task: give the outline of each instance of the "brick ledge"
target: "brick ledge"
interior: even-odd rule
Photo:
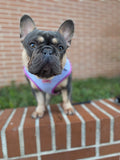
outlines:
[[[119,106],[113,102],[113,99],[104,100],[92,101],[91,103],[78,105],[74,105],[75,111],[75,116],[69,116],[65,115],[61,106],[62,105],[47,106],[47,110],[44,118],[40,119],[33,120],[30,116],[35,107],[12,109],[7,109],[3,111],[0,111],[0,156],[0,160],[17,159],[42,160],[47,160],[51,159],[53,160],[60,159],[78,160],[76,159],[86,160],[90,158],[95,159],[102,159],[107,157],[111,157],[117,156],[119,160],[120,149],[120,106]]]

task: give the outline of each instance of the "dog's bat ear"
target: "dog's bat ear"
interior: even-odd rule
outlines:
[[[23,15],[20,20],[20,35],[21,43],[23,41],[27,34],[34,30],[36,27],[34,22],[31,17],[27,15]]]
[[[66,41],[68,48],[70,46],[74,31],[74,24],[72,20],[67,20],[59,27],[58,31],[64,38]]]

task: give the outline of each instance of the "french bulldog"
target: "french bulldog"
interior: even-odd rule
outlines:
[[[25,75],[29,82],[32,89],[32,91],[36,98],[37,102],[37,106],[35,110],[32,114],[32,118],[39,118],[43,117],[45,110],[45,106],[48,105],[51,97],[51,95],[53,95],[61,93],[62,95],[64,112],[69,115],[70,115],[74,114],[74,110],[72,105],[71,102],[71,82],[72,78],[71,71],[72,73],[71,65],[66,52],[67,48],[70,47],[74,31],[74,24],[72,20],[67,20],[61,25],[57,31],[47,31],[39,30],[36,26],[33,20],[30,16],[26,15],[23,15],[20,20],[20,39],[23,46],[22,58],[24,67],[24,71]]]

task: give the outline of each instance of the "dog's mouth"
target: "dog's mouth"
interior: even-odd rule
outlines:
[[[44,78],[49,78],[53,76],[55,76],[61,73],[61,71],[59,69],[57,70],[50,65],[51,64],[46,64],[45,66],[41,68],[41,70],[37,73],[35,74],[39,77]]]
[[[36,75],[41,78],[49,78],[53,76],[55,76],[61,74],[62,70],[62,69],[59,59],[55,56],[50,57],[46,58],[42,58],[41,56],[37,56],[37,57],[32,59],[32,60],[28,66],[28,68],[29,72],[35,75]]]

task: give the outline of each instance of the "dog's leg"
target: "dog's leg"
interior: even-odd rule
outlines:
[[[67,78],[69,79],[67,79],[63,82],[67,84],[66,87],[62,89],[62,94],[63,104],[64,112],[69,115],[70,115],[74,114],[74,110],[72,105],[71,102],[71,89],[72,91],[71,82],[71,75]]]
[[[62,92],[63,105],[64,111],[65,113],[70,115],[74,114],[74,110],[69,98],[68,99],[69,96],[67,92],[67,90],[63,89]]]
[[[51,95],[49,94],[45,94],[45,106],[48,106],[51,98]]]
[[[32,113],[31,117],[32,115],[32,118],[38,118],[36,117],[40,118],[43,117],[45,110],[45,94],[37,89],[37,88],[31,80],[30,82],[32,89],[32,91],[37,101],[37,105],[36,110]]]
[[[44,114],[45,110],[45,105],[46,107],[49,103],[51,96],[49,94],[45,94],[41,92],[36,90],[37,91],[34,91],[35,96],[38,104],[35,111],[33,112],[32,117],[33,118],[38,118],[36,117],[41,118],[42,118]]]
[[[39,91],[35,91],[35,96],[37,101],[37,105],[36,109],[32,114],[32,118],[38,118],[36,117],[41,118],[42,118],[44,114],[45,110],[45,105],[44,98],[44,94],[43,93]]]

